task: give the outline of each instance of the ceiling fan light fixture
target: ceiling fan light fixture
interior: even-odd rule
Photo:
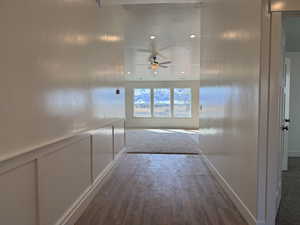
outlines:
[[[155,63],[153,64],[151,64],[151,68],[154,72],[155,71],[159,68],[159,65]]]

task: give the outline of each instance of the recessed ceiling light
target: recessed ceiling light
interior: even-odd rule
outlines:
[[[182,74],[186,73],[184,72],[184,71],[180,73]]]
[[[131,72],[127,72],[127,74],[131,74]]]
[[[196,38],[196,35],[195,34],[191,34],[190,37],[192,39]]]
[[[156,72],[155,70],[154,74],[158,74],[157,70]]]
[[[150,37],[151,41],[152,40],[156,39],[156,36],[152,35]]]

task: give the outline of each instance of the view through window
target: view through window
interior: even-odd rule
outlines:
[[[152,116],[151,109],[151,89],[145,88],[137,88],[139,89],[134,89],[134,116],[137,117],[150,117]]]
[[[154,91],[154,110],[153,108],[154,117],[171,117],[171,93],[169,88],[155,88]]]
[[[174,117],[184,118],[191,117],[191,112],[192,114],[191,108],[192,104],[191,99],[192,95],[191,90],[190,88],[174,88]]]
[[[145,118],[172,118],[170,117],[179,118],[192,118],[192,92],[191,88],[139,88],[135,88],[133,94],[134,92],[134,117]]]

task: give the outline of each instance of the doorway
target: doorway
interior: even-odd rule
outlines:
[[[300,153],[300,140],[299,142],[300,126],[300,109],[298,109],[300,105],[299,97],[300,83],[300,65],[300,45],[298,41],[300,37],[300,16],[296,15],[286,15],[284,14],[282,18],[283,32],[283,47],[284,53],[282,93],[282,110],[281,119],[282,123],[281,127],[282,147],[282,167],[281,180],[282,184],[281,193],[281,198],[277,218],[277,225],[292,225],[300,224]]]
[[[291,14],[291,7],[285,13],[285,9],[275,11],[273,6],[270,20],[271,24],[270,29],[270,52],[269,57],[270,63],[268,91],[269,89],[268,109],[267,168],[266,213],[266,225],[292,225],[300,224],[299,216],[300,214],[300,194],[299,192],[300,188],[297,184],[300,179],[300,166],[299,155],[297,155],[297,144],[299,137],[297,130],[297,117],[300,116],[300,111],[297,113],[299,98],[297,93],[300,88],[300,82],[297,87],[297,82],[299,75],[297,69],[300,59],[298,56],[297,41],[297,34],[300,27],[300,16],[295,8]]]

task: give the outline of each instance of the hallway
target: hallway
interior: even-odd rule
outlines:
[[[248,224],[242,218],[233,204],[219,185],[212,176],[199,156],[193,155],[125,154],[116,169],[109,175],[105,179],[100,191],[75,225],[244,225]]]
[[[282,90],[277,80],[280,57],[276,56],[272,36],[281,26],[274,26],[274,18],[270,11],[279,18],[281,7],[294,12],[293,2],[300,2],[295,0],[92,0],[32,0],[22,1],[0,0],[0,21],[1,26],[0,45],[0,103],[0,203],[0,225],[259,225],[274,225],[278,200],[278,176],[273,175],[278,168],[275,164],[280,162],[272,151],[280,146],[275,139],[287,126],[279,128],[277,117],[271,113],[278,113],[278,95]]]

